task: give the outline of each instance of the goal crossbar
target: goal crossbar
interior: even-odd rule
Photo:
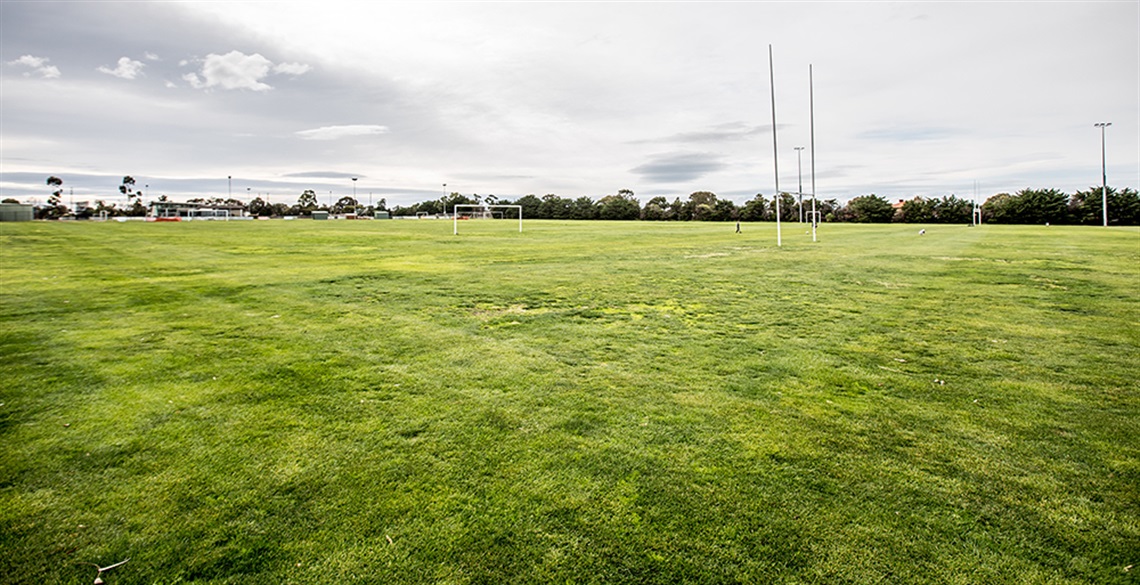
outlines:
[[[460,209],[481,210],[486,213],[493,208],[505,208],[516,209],[518,212],[518,232],[522,233],[522,205],[481,204],[458,204],[453,207],[453,235],[458,235],[458,222]]]

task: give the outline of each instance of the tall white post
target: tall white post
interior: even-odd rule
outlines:
[[[782,247],[782,236],[779,181],[777,136],[776,119],[775,93],[774,86],[774,63],[771,43],[769,49],[770,75],[772,122],[773,148],[775,179],[776,216],[777,226],[777,243],[778,247]]]
[[[814,95],[813,72],[812,65],[809,63],[809,116],[811,157],[811,183],[812,205],[812,234],[813,242],[817,242],[817,228],[818,222],[816,206],[815,163],[814,136]]]
[[[1098,123],[1094,125],[1102,130],[1102,204],[1103,226],[1108,228],[1107,194],[1106,164],[1105,149],[1105,131],[1106,127],[1111,125],[1111,121],[1107,123]]]

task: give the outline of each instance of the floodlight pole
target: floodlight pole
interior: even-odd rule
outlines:
[[[802,182],[802,151],[805,148],[801,146],[794,147],[797,153],[798,181],[799,179],[798,188],[799,222],[803,224],[804,218]]]
[[[809,116],[810,138],[811,187],[812,199],[812,236],[813,242],[817,242],[817,227],[818,223],[817,219],[816,202],[815,167],[814,132],[814,90],[812,65],[809,63]]]
[[[231,175],[227,177],[228,183],[228,198],[232,200],[232,175]]]
[[[1101,128],[1102,138],[1102,205],[1103,223],[1104,227],[1108,227],[1107,194],[1106,164],[1105,147],[1105,131],[1106,127],[1111,125],[1111,121],[1106,123],[1097,123],[1093,126]]]
[[[778,155],[775,100],[774,79],[774,65],[772,47],[770,43],[769,48],[770,76],[772,123],[773,147],[775,178],[776,221],[777,223],[777,246],[782,248],[782,231],[781,224],[779,179],[778,164]]]

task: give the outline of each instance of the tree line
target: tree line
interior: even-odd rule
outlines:
[[[397,206],[391,211],[398,216],[447,214],[458,204],[508,204],[521,206],[524,218],[539,219],[676,221],[775,221],[778,208],[781,221],[809,220],[813,210],[810,198],[804,201],[802,213],[797,198],[790,193],[780,192],[778,207],[775,200],[760,194],[740,205],[707,191],[697,191],[684,198],[653,197],[642,206],[629,189],[596,200],[584,196],[572,199],[550,194],[540,197],[530,194],[513,201],[492,197],[467,196],[456,193],[407,206]],[[1064,224],[1099,225],[1103,222],[1101,188],[1094,187],[1071,195],[1052,189],[1024,189],[1014,194],[1001,193],[991,197],[978,207],[983,222],[1010,224]],[[821,222],[883,223],[972,223],[975,210],[974,201],[950,195],[937,198],[917,197],[892,203],[886,198],[872,194],[853,198],[843,205],[836,199],[816,200],[814,209]],[[1119,190],[1109,187],[1107,191],[1110,225],[1140,225],[1140,196],[1131,188]]]
[[[813,209],[810,199],[805,200],[801,210],[796,196],[782,191],[777,199],[758,194],[741,205],[708,191],[696,191],[683,198],[652,197],[643,206],[628,188],[595,200],[587,196],[567,198],[550,193],[541,197],[529,194],[514,200],[452,192],[439,198],[388,209],[385,198],[366,206],[348,195],[331,204],[320,204],[314,190],[304,190],[294,204],[272,203],[258,196],[246,204],[238,199],[217,197],[189,199],[190,203],[236,207],[253,216],[307,216],[318,210],[339,214],[371,215],[378,211],[389,211],[393,216],[448,215],[458,204],[519,205],[526,219],[681,221],[775,221],[778,211],[781,221],[809,220]],[[1001,193],[988,198],[978,209],[984,223],[1100,225],[1103,221],[1101,186],[1070,194],[1054,189],[1024,189],[1013,194]],[[843,205],[836,199],[816,200],[814,208],[820,221],[870,223],[972,223],[975,211],[974,202],[951,195],[938,198],[917,197],[892,203],[882,196],[872,194],[855,197]],[[105,213],[109,216],[145,216],[147,209],[132,177],[125,176],[118,190],[128,198],[123,208],[97,199],[96,205],[74,213],[62,204],[62,179],[51,175],[45,182],[52,191],[45,205],[36,207],[37,218],[52,219],[68,216],[87,218]],[[1110,225],[1140,225],[1140,197],[1135,189],[1106,188]],[[504,213],[509,218],[515,211],[509,210]],[[168,200],[164,194],[157,201]]]

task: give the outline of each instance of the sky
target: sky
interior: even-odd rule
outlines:
[[[59,176],[68,201],[123,201],[117,186],[129,174],[147,198],[229,197],[293,203],[304,189],[314,189],[322,203],[354,193],[359,201],[406,205],[452,192],[513,199],[528,194],[599,198],[628,188],[642,201],[708,191],[739,203],[776,190],[776,164],[780,191],[811,193],[813,103],[815,194],[826,200],[876,194],[892,200],[920,196],[986,197],[1027,188],[1054,188],[1072,193],[1101,183],[1101,132],[1094,123],[1111,122],[1104,135],[1108,183],[1118,187],[1140,188],[1140,2],[500,2],[69,2],[1,0],[0,10],[0,197],[43,202],[50,192],[45,178]],[[772,107],[773,77],[776,114],[774,157]]]

